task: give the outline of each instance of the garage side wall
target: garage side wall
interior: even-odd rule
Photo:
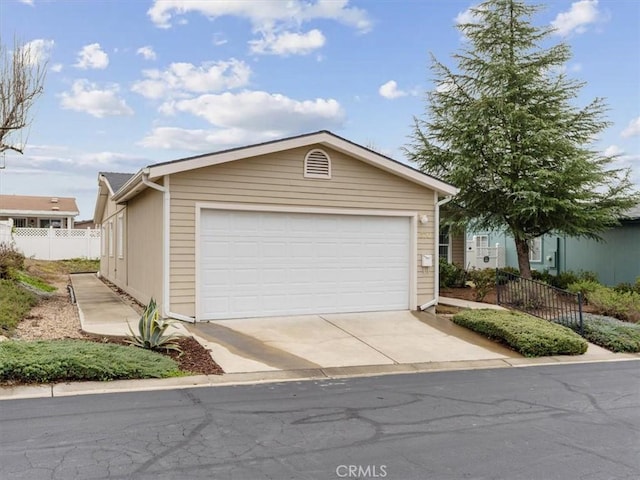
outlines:
[[[421,268],[420,254],[434,255],[434,195],[432,191],[328,148],[319,146],[331,157],[332,179],[304,178],[304,157],[313,147],[297,149],[256,157],[171,175],[170,182],[171,189],[170,282],[172,311],[189,316],[195,316],[196,271],[195,264],[195,228],[196,202],[221,202],[289,206],[415,211],[419,216],[426,215],[429,220],[426,224],[418,223],[417,253],[416,264],[418,305],[434,299],[433,268]]]
[[[156,190],[148,189],[128,201],[128,219],[127,226],[128,230],[126,256],[129,268],[128,283],[124,289],[142,303],[147,304],[152,296],[158,304],[162,304],[163,253],[162,249],[163,233],[163,194]]]
[[[125,236],[125,232],[119,230],[126,230],[126,206],[117,204],[109,199],[106,204],[101,223],[101,245],[100,268],[100,274],[111,282],[122,288],[126,285],[127,277],[127,266],[123,255],[119,255],[118,240],[124,241]]]

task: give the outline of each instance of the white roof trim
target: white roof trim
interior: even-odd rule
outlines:
[[[0,209],[0,214],[6,216],[14,215],[20,217],[28,216],[51,217],[63,217],[76,216],[80,213],[76,211],[45,210],[16,210]]]
[[[407,165],[401,164],[384,156],[329,133],[325,131],[271,142],[197,157],[148,167],[140,171],[134,176],[117,192],[113,199],[118,202],[125,201],[137,193],[143,172],[148,174],[151,180],[164,176],[195,169],[221,164],[276,152],[315,145],[322,145],[346,154],[400,177],[433,190],[444,195],[454,195],[458,193],[458,189],[449,184],[415,170]]]

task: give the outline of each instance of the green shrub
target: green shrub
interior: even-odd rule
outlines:
[[[572,293],[576,294],[580,292],[586,297],[591,293],[601,288],[604,288],[600,283],[589,280],[581,280],[568,285],[567,290]]]
[[[617,284],[613,289],[618,292],[623,293],[630,292],[634,292],[640,294],[640,277],[638,277],[635,282],[636,283],[625,282]]]
[[[580,281],[588,281],[592,282],[599,283],[598,277],[596,272],[591,271],[587,271],[581,270],[577,273],[578,279]]]
[[[466,276],[466,272],[460,267],[452,263],[449,263],[441,259],[439,263],[439,284],[441,288],[457,288],[465,286]]]
[[[583,336],[590,342],[615,352],[628,352],[635,353],[640,352],[640,324],[635,324],[618,320],[612,317],[585,313],[583,315]],[[571,323],[570,328],[577,332],[579,331],[579,325]],[[563,317],[559,317],[556,321],[563,324]]]
[[[531,278],[534,280],[545,283],[549,285],[553,285],[553,279],[556,277],[547,270],[546,269],[541,272],[542,271],[532,270],[531,273]]]
[[[127,342],[135,346],[146,349],[155,350],[162,349],[167,350],[182,351],[177,343],[179,336],[175,334],[165,334],[167,328],[173,325],[173,321],[160,319],[155,300],[152,298],[141,316],[138,326],[138,333],[136,335],[129,324],[130,335],[127,338]]]
[[[496,273],[495,269],[484,269],[480,270],[475,268],[467,272],[468,279],[473,282],[475,289],[475,300],[479,302],[483,301],[487,294],[495,287],[496,277]]]
[[[578,355],[586,352],[588,345],[586,341],[574,332],[563,326],[521,313],[491,310],[469,310],[454,315],[453,320],[456,324],[463,326],[482,334],[489,338],[503,343],[527,357],[549,356],[556,355]]]
[[[24,269],[24,264],[25,258],[23,254],[16,249],[14,245],[4,242],[0,242],[0,279],[6,279],[11,277],[12,272]]]
[[[605,287],[601,287],[587,294],[587,300],[597,311],[601,315],[611,316],[621,320],[632,322],[640,322],[640,294],[633,292],[618,292],[612,289]]]
[[[564,290],[567,290],[569,285],[579,281],[579,276],[575,272],[571,271],[566,271],[560,273],[553,278],[552,285],[557,288]]]
[[[19,322],[28,314],[32,307],[36,305],[38,301],[37,296],[22,287],[13,280],[0,279],[0,334],[6,334],[10,335]]]
[[[0,381],[14,381],[28,383],[45,383],[63,381],[91,380],[100,381],[120,379],[159,378],[177,376],[181,375],[177,363],[171,359],[158,353],[126,346],[77,340],[53,340],[51,341],[7,341],[0,343]]]

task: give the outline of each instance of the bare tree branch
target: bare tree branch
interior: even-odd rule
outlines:
[[[42,95],[46,70],[46,62],[42,62],[35,51],[19,41],[14,40],[13,50],[9,50],[0,40],[0,153],[10,150],[23,154],[26,141],[19,141],[21,132],[30,126],[29,110],[37,98]]]

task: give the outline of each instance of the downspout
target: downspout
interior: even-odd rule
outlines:
[[[425,310],[438,304],[439,296],[439,233],[440,229],[439,225],[440,217],[440,207],[451,201],[453,197],[450,195],[435,203],[435,216],[434,225],[435,260],[433,263],[435,267],[434,278],[434,293],[435,291],[434,299],[420,306],[420,310]]]
[[[162,248],[163,262],[163,284],[162,288],[163,292],[163,316],[177,319],[183,321],[195,323],[195,318],[176,313],[170,311],[170,218],[170,190],[164,186],[154,183],[149,180],[148,168],[142,175],[142,183],[146,186],[156,190],[162,192],[163,196],[163,244]]]

